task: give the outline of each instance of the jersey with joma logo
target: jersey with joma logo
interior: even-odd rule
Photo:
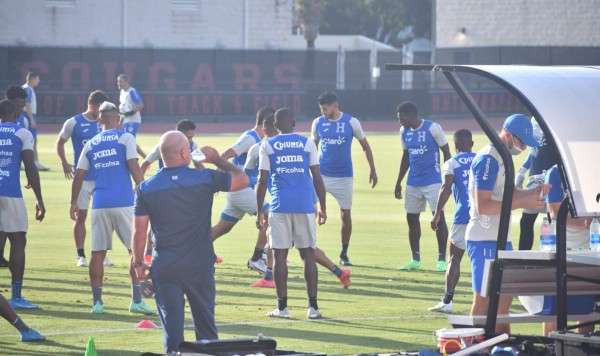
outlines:
[[[27,130],[20,127],[15,123],[0,123],[0,196],[11,197],[22,197],[22,193],[20,181],[20,170],[22,158],[22,150],[33,150],[33,135]]]
[[[261,145],[259,155],[259,170],[270,170],[269,177],[271,184],[271,211],[275,213],[310,213],[314,212],[312,197],[313,185],[310,167],[318,164],[316,145],[309,138],[296,134],[281,134],[264,141]]]
[[[76,167],[83,148],[86,143],[100,132],[101,132],[101,128],[96,120],[89,120],[81,113],[65,121],[65,122],[59,135],[62,139],[67,140],[71,139],[74,153],[73,166]],[[93,180],[93,169],[90,169],[83,180]]]
[[[127,160],[137,158],[135,138],[129,133],[118,130],[107,130],[98,134],[88,141],[84,147],[78,163],[78,168],[89,170],[91,166],[93,170],[94,189],[92,209],[106,208],[125,207],[133,206],[134,196]]]

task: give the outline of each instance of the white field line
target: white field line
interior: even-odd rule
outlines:
[[[228,323],[216,323],[217,327],[239,326],[248,325],[268,325],[290,323],[302,323],[325,322],[348,321],[388,320],[430,319],[439,318],[440,315],[426,315],[402,316],[383,316],[361,317],[335,318],[311,319],[271,319],[263,321],[234,322]],[[50,332],[44,332],[35,326],[36,330],[40,331],[46,336],[75,335],[120,332],[145,330],[138,328],[124,328],[79,330]],[[16,334],[0,334],[0,338],[7,337],[16,337],[20,335]],[[186,324],[184,328],[193,328],[193,324]],[[162,327],[158,325],[157,329],[162,329]]]

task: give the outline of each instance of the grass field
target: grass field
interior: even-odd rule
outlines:
[[[246,216],[231,233],[216,241],[215,249],[225,262],[216,267],[217,293],[216,321],[221,339],[254,337],[260,333],[277,341],[279,349],[325,352],[329,354],[379,353],[434,348],[433,331],[448,326],[445,315],[430,312],[426,309],[438,302],[443,292],[444,274],[435,271],[437,252],[434,232],[429,228],[429,212],[422,215],[422,259],[426,272],[400,272],[395,269],[410,258],[407,230],[403,201],[395,200],[393,192],[401,156],[401,147],[396,133],[369,136],[378,171],[379,183],[375,189],[370,189],[366,162],[358,144],[353,145],[355,177],[353,217],[353,232],[349,254],[354,264],[351,288],[343,290],[333,274],[320,267],[319,304],[325,319],[310,322],[306,318],[307,303],[300,259],[297,253],[290,252],[289,303],[292,320],[273,320],[264,315],[276,305],[275,291],[271,289],[255,289],[248,286],[259,279],[259,274],[246,269],[246,261],[250,257],[256,238],[254,219]],[[102,315],[91,315],[91,294],[87,269],[75,267],[76,253],[72,237],[72,223],[68,215],[71,182],[65,179],[54,149],[55,135],[40,135],[39,147],[42,163],[50,167],[52,171],[40,173],[47,212],[45,220],[40,223],[33,220],[33,192],[25,191],[30,221],[24,289],[24,297],[41,306],[40,310],[20,311],[21,318],[47,336],[48,341],[32,344],[20,344],[17,331],[6,322],[0,322],[0,355],[30,355],[51,354],[58,355],[83,354],[89,336],[94,335],[99,355],[136,355],[142,351],[163,352],[161,329],[135,330],[134,325],[146,317],[129,314],[127,310],[130,299],[127,251],[115,240],[116,249],[108,254],[116,266],[105,268],[104,297],[106,312]],[[328,222],[317,230],[319,245],[336,263],[340,244],[340,226],[339,211],[334,199],[328,196]],[[461,277],[454,301],[455,313],[467,313],[470,307],[471,294],[468,258],[464,258]],[[195,140],[201,145],[212,145],[222,152],[238,137],[229,135],[205,137],[199,134]],[[10,272],[0,268],[0,292],[10,298]],[[159,135],[143,135],[138,138],[139,144],[148,152],[158,141]],[[224,204],[225,194],[216,196],[213,213],[213,224],[217,219]],[[542,327],[535,325],[512,327],[515,333],[538,333]],[[513,215],[512,235],[517,241],[520,210]],[[481,148],[487,140],[483,135],[476,135],[475,151]],[[86,249],[89,258],[90,239],[88,218]],[[193,340],[193,330],[186,327],[186,339]],[[448,216],[452,215],[454,206],[452,201],[447,208]],[[525,153],[517,158],[517,165],[525,159]],[[157,317],[150,317],[154,322],[160,325]],[[186,324],[192,324],[187,313]]]

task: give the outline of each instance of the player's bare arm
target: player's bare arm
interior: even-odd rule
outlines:
[[[67,141],[67,140],[64,139],[60,137],[59,136],[56,142],[56,150],[59,157],[60,158],[65,178],[69,179],[73,179],[73,165],[69,164],[67,159],[66,158],[64,146]]]
[[[373,154],[369,144],[366,138],[362,139],[364,140],[359,140],[359,144],[360,143],[363,150],[365,152],[366,158],[370,168],[369,181],[371,184],[373,189],[377,184],[378,180],[378,179],[375,167]]]
[[[34,159],[33,150],[22,150],[22,161],[24,165],[26,175],[28,184],[34,192],[36,199],[36,220],[41,221],[44,219],[46,210],[44,204],[41,190],[41,186],[38,169],[35,164]]]
[[[408,150],[404,150],[403,155],[401,161],[399,173],[395,188],[395,198],[398,199],[402,199],[402,182],[409,168],[409,155]]]
[[[455,180],[455,175],[445,175],[441,188],[439,193],[438,200],[435,211],[433,217],[431,221],[431,228],[435,231],[437,231],[439,221],[441,217],[441,213],[450,196],[452,192],[451,189],[453,184]]]

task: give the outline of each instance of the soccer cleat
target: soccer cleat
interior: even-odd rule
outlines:
[[[129,312],[135,314],[151,315],[155,315],[158,313],[152,309],[152,308],[148,306],[142,301],[140,303],[136,303],[132,302],[131,303],[129,307]]]
[[[405,271],[410,271],[421,270],[423,269],[422,265],[420,261],[411,260],[403,266],[399,267],[398,270]]]
[[[47,171],[51,170],[49,168],[44,166],[38,161],[36,161],[35,164],[39,172],[40,171]]]
[[[340,256],[340,264],[344,266],[353,266],[353,264],[349,259],[347,256]]]
[[[342,274],[340,275],[339,279],[344,289],[346,289],[350,286],[351,282],[350,278],[352,273],[351,272],[351,271],[347,269],[343,269],[345,270],[342,270]]]
[[[275,288],[275,284],[273,280],[267,280],[263,278],[257,282],[253,284],[249,285],[252,287],[259,288]]]
[[[307,313],[307,317],[310,319],[317,319],[322,318],[322,315],[318,308],[316,309],[312,307],[309,307]]]
[[[93,305],[91,312],[95,314],[100,314],[104,313],[104,305],[102,304],[98,301],[99,302],[95,302],[97,303]]]
[[[114,265],[110,259],[106,256],[105,257],[103,262],[104,266],[114,266]]]
[[[223,261],[223,258],[215,255],[215,262],[216,264],[220,264],[223,263],[224,259]]]
[[[289,319],[290,318],[290,314],[288,309],[287,307],[282,310],[280,310],[277,308],[267,314],[268,317],[283,318]]]
[[[77,259],[77,267],[86,267],[87,265],[87,261],[85,257],[83,256],[79,256]]]
[[[2,256],[0,256],[0,267],[4,268],[9,267],[9,261],[7,260]]]
[[[30,328],[26,331],[22,331],[21,334],[21,342],[28,342],[43,341],[47,338],[45,336],[39,333],[35,330],[31,328]]]
[[[442,301],[427,310],[431,311],[445,313],[452,313],[453,307],[452,301],[451,301],[447,304],[446,304]]]
[[[264,260],[260,259],[256,261],[248,260],[247,265],[248,268],[258,272],[263,275],[266,273],[267,266]]]
[[[446,262],[444,261],[439,261],[437,262],[436,271],[441,272],[446,272]]]
[[[38,305],[30,302],[23,298],[17,298],[15,299],[11,299],[10,304],[13,309],[38,309],[39,307]]]

